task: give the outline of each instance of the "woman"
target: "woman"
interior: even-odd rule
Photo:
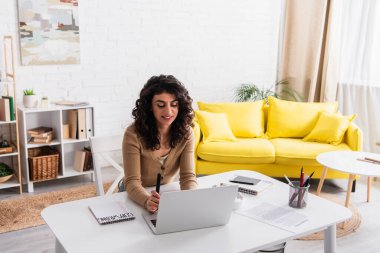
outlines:
[[[142,89],[132,112],[134,123],[128,127],[124,135],[123,144],[123,155],[126,190],[130,198],[151,212],[155,212],[158,208],[160,197],[159,193],[153,191],[149,194],[143,187],[155,186],[158,172],[161,174],[161,184],[172,182],[179,170],[179,179],[181,190],[197,188],[197,184],[194,169],[194,134],[192,130],[193,110],[191,106],[192,100],[183,84],[174,77],[170,75],[152,76]]]

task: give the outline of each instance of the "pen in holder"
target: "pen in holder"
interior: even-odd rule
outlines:
[[[308,190],[310,185],[308,183],[306,186],[302,187],[300,187],[300,182],[298,181],[291,181],[293,185],[289,184],[289,206],[296,208],[301,208],[306,207],[307,203],[308,195]]]

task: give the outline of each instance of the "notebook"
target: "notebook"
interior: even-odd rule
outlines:
[[[160,197],[160,202],[158,211],[154,214],[143,215],[146,222],[154,234],[161,234],[211,227],[224,225],[228,223],[231,215],[235,199],[237,195],[237,186],[231,186],[218,187],[180,191],[163,192]]]
[[[129,211],[124,203],[120,201],[99,201],[101,202],[94,203],[89,205],[89,208],[92,213],[98,222],[98,223],[102,225],[107,224],[131,220],[135,219],[135,216]]]
[[[273,182],[265,180],[260,180],[254,185],[250,185],[242,183],[237,183],[230,181],[227,183],[221,183],[221,185],[237,185],[238,187],[238,191],[244,193],[254,195],[256,195],[261,192],[273,185]]]

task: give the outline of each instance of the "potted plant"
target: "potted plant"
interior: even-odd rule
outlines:
[[[14,174],[14,172],[12,168],[11,168],[6,164],[1,162],[0,165],[0,183],[6,182],[7,181],[12,178],[12,177]]]
[[[28,108],[32,108],[37,107],[38,103],[38,99],[36,94],[35,94],[33,89],[27,89],[23,90],[23,103],[24,107]]]
[[[302,101],[304,100],[303,96],[299,94],[299,93],[288,86],[288,80],[281,80],[273,86],[269,88],[260,87],[255,84],[242,84],[237,88],[235,90],[235,101],[240,102],[252,101],[267,100],[268,96],[272,96],[278,98],[295,101]]]

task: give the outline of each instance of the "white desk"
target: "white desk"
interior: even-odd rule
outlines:
[[[42,211],[42,216],[56,237],[56,252],[156,252],[176,252],[251,252],[281,243],[316,231],[325,230],[325,252],[334,253],[336,245],[336,224],[347,219],[352,215],[350,211],[344,207],[310,194],[307,207],[303,209],[297,209],[298,213],[308,215],[308,222],[302,224],[302,231],[293,233],[232,212],[230,223],[224,226],[160,235],[154,235],[149,228],[142,217],[143,209],[126,197],[126,192],[106,196],[102,196],[70,202],[50,206]],[[257,196],[245,195],[245,201],[242,209],[250,203],[260,200],[290,209],[288,205],[288,185],[255,172],[249,171],[232,171],[230,172],[197,178],[200,187],[208,187],[221,182],[226,182],[235,175],[251,176],[273,181],[274,185],[262,192]],[[100,226],[88,210],[88,204],[104,200],[106,199],[122,200],[135,215],[136,220]],[[161,186],[162,192],[166,189],[178,188],[178,183]]]
[[[372,153],[365,152],[351,151],[334,151],[323,153],[317,156],[317,160],[320,164],[324,165],[324,170],[320,179],[317,191],[317,195],[319,195],[321,191],[327,172],[329,168],[350,174],[348,184],[345,205],[347,207],[349,206],[350,196],[352,189],[352,185],[356,175],[361,175],[368,176],[367,185],[367,202],[371,201],[370,200],[370,187],[371,183],[370,178],[372,176],[380,176],[380,165],[368,162],[360,161],[357,159],[367,157],[375,159],[380,160],[380,155]]]

